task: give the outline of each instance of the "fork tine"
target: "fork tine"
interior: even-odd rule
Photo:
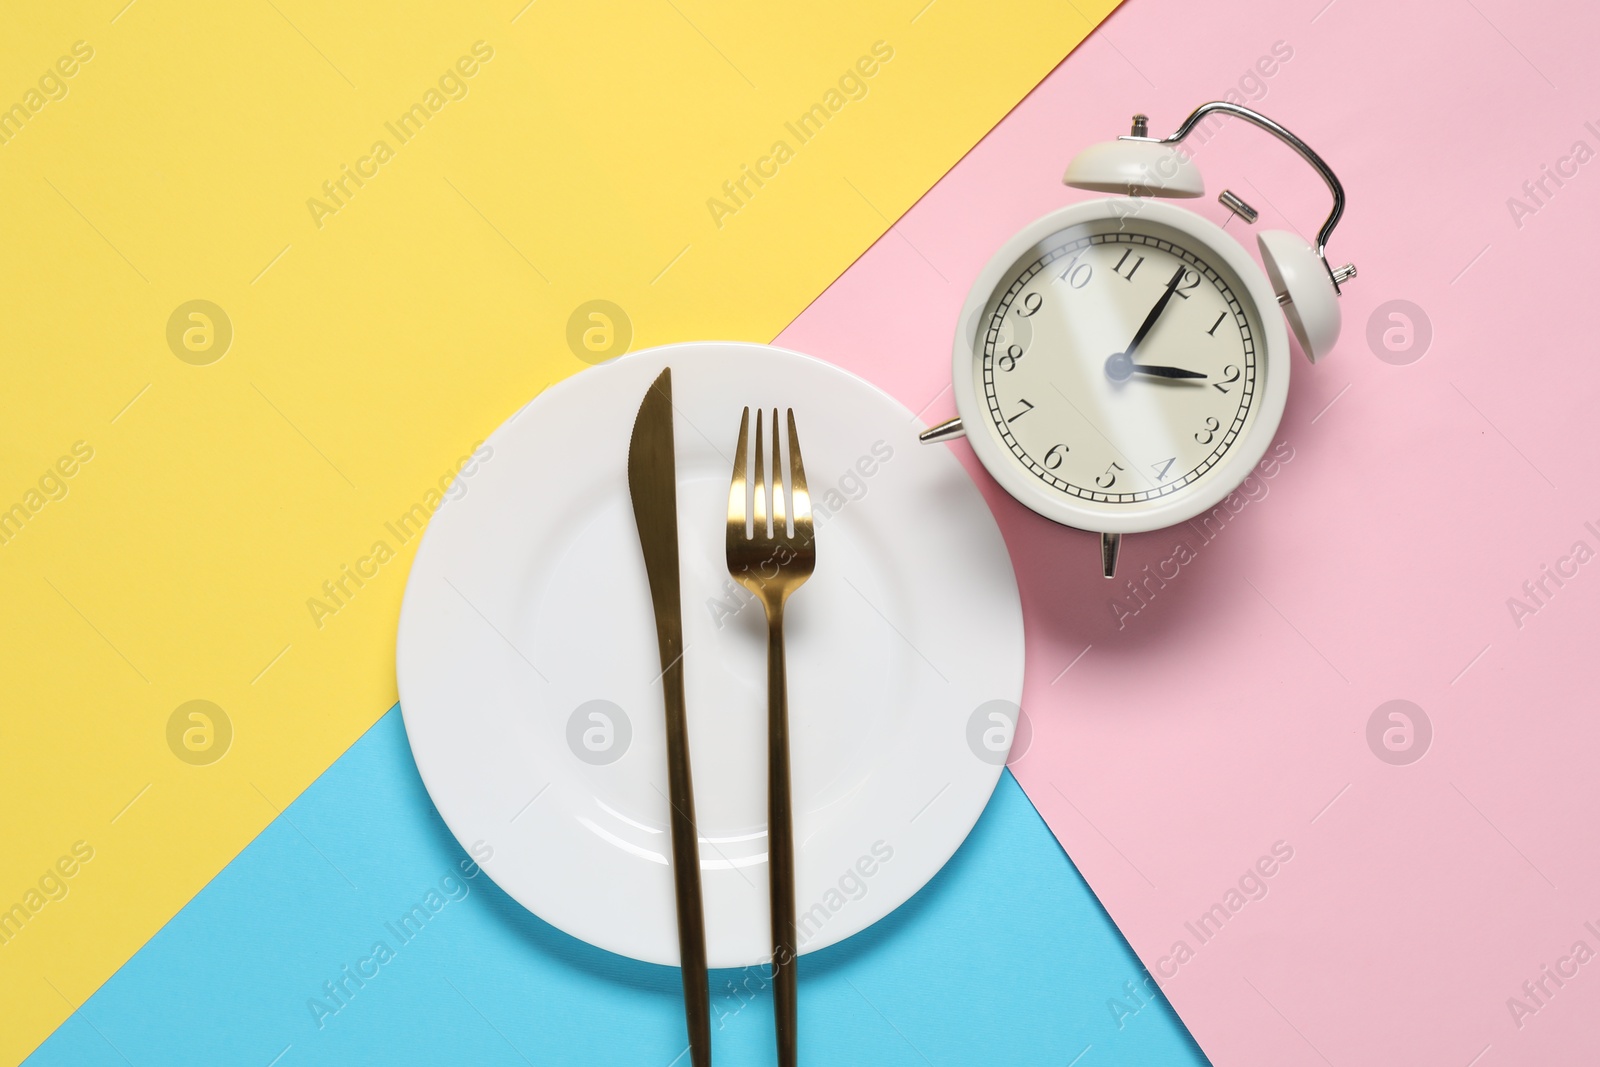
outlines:
[[[796,535],[808,538],[812,535],[813,518],[794,414],[792,408],[787,410],[789,464],[790,468],[790,480],[793,496],[793,511]]]
[[[729,493],[728,510],[728,523],[730,527],[737,526],[742,534],[746,530],[748,518],[748,504],[747,461],[749,434],[750,409],[746,406],[742,415]]]
[[[755,538],[760,539],[767,535],[767,507],[761,412],[757,408],[755,422],[756,428],[754,458],[755,475],[754,486],[754,526],[753,533]]]
[[[784,493],[784,484],[780,446],[780,431],[778,410],[774,407],[772,415],[773,428],[771,441],[772,453],[773,484],[772,491],[773,531],[775,537],[781,539],[788,536],[787,508]]]

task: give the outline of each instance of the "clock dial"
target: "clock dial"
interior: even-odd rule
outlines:
[[[1097,511],[1122,512],[1150,506],[1194,489],[1246,437],[1259,407],[1266,373],[1258,314],[1244,286],[1221,259],[1182,232],[1134,217],[1070,226],[1036,243],[1002,276],[977,331],[972,372],[978,402],[987,413],[988,431],[1043,487]]]

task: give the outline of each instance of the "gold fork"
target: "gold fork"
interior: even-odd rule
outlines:
[[[769,863],[776,1035],[780,1067],[797,1067],[797,992],[794,863],[783,620],[786,599],[813,574],[815,562],[814,525],[793,411],[787,410],[789,475],[793,506],[786,506],[777,409],[772,412],[772,483],[769,509],[762,435],[762,412],[756,411],[753,493],[746,474],[751,412],[747,406],[742,416],[729,496],[726,555],[730,574],[762,601],[768,625],[768,787]]]

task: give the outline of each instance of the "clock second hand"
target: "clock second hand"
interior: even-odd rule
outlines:
[[[1180,264],[1160,297],[1139,327],[1126,349],[1109,357],[1106,364],[1107,375],[1114,381],[1126,381],[1133,373],[1142,373],[1157,377],[1173,379],[1206,378],[1204,374],[1171,367],[1137,365],[1133,363],[1133,354],[1152,329],[1170,301],[1188,268]]]

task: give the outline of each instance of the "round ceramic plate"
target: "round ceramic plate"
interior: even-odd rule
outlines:
[[[496,882],[532,912],[575,937],[620,954],[667,965],[678,961],[670,856],[663,700],[654,619],[626,478],[628,443],[640,402],[663,366],[673,370],[686,695],[710,966],[748,966],[770,958],[765,787],[765,620],[760,606],[728,577],[724,553],[726,500],[742,408],[793,408],[816,515],[816,573],[790,600],[786,616],[799,942],[805,952],[837,942],[883,917],[922,887],[958,848],[993,792],[1015,725],[1024,669],[1021,610],[1007,550],[983,498],[945,447],[919,445],[914,415],[871,384],[813,358],[755,343],[693,343],[646,350],[583,372],[545,391],[488,438],[431,520],[408,581],[398,632],[398,678],[405,725],[422,779],[447,825]]]

